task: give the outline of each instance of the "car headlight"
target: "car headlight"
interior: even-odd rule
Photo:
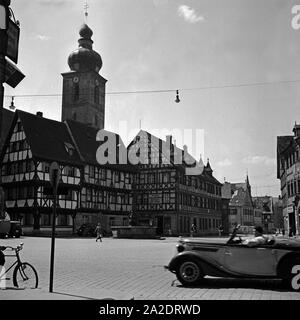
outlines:
[[[183,245],[181,244],[177,244],[176,246],[177,250],[179,253],[184,251],[185,249]]]

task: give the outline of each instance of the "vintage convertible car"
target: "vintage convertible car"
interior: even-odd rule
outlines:
[[[291,289],[300,291],[300,240],[275,237],[271,238],[267,243],[250,247],[242,243],[242,239],[236,240],[238,228],[237,226],[227,242],[223,241],[210,242],[198,241],[195,239],[180,239],[177,248],[178,253],[173,257],[166,268],[170,271],[176,274],[177,278],[183,285],[188,286],[200,284],[202,279],[206,276],[237,278],[252,278],[275,279],[282,279]]]

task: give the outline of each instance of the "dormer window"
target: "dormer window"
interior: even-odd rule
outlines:
[[[73,156],[75,149],[73,145],[69,143],[66,142],[64,143],[66,152],[70,155],[68,156]]]

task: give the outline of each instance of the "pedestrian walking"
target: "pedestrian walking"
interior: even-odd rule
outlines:
[[[98,223],[95,230],[96,234],[96,243],[99,239],[101,243],[102,241],[101,226],[101,225],[102,224]]]
[[[192,224],[191,227],[191,237],[193,237],[196,232],[196,228],[195,224]]]
[[[223,232],[223,227],[221,224],[218,228],[219,237],[221,237]]]

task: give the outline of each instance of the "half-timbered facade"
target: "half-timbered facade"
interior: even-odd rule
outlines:
[[[95,128],[82,124],[76,121],[67,120],[66,124],[74,142],[77,147],[84,164],[81,185],[80,207],[77,213],[76,220],[76,224],[79,225],[82,223],[96,223],[101,221],[102,225],[107,232],[110,232],[110,226],[119,225],[128,225],[129,216],[133,209],[132,206],[133,202],[132,185],[135,169],[133,166],[118,164],[109,164],[101,165],[97,162],[96,155],[97,149],[101,143],[96,141],[97,131]],[[116,135],[116,144],[122,143],[120,136]]]
[[[73,220],[79,204],[80,186],[80,175],[82,164],[78,153],[69,135],[65,124],[55,121],[43,118],[41,113],[37,116],[17,110],[11,128],[2,151],[2,185],[4,189],[6,198],[5,204],[6,208],[12,219],[21,220],[25,233],[39,231],[50,231],[51,225],[51,221],[50,217],[52,212],[53,200],[52,196],[45,194],[44,188],[50,188],[49,169],[51,162],[55,161],[59,164],[61,173],[60,185],[66,189],[67,193],[58,197],[57,222],[58,230],[69,233],[73,233]]]
[[[161,140],[147,132],[141,130],[135,138],[128,148],[128,159],[139,160],[138,166],[138,173],[136,174],[133,187],[134,191],[134,211],[139,225],[156,225],[158,234],[189,234],[192,223],[196,226],[197,234],[213,234],[222,223],[221,190],[221,183],[214,178],[209,163],[204,167],[202,160],[198,163],[194,158],[192,167],[195,169],[195,173],[189,172],[185,169],[190,169],[185,160],[185,154],[188,154],[186,150],[181,150],[172,143],[171,136],[168,136],[166,141]],[[138,159],[133,158],[138,154]]]

